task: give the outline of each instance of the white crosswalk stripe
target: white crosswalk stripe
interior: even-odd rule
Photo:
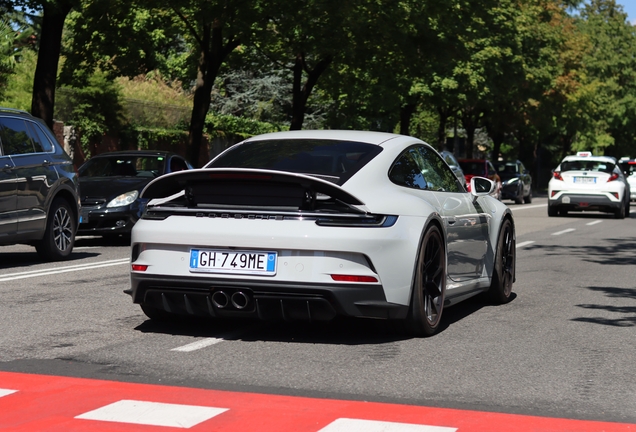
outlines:
[[[75,417],[79,419],[104,421],[168,427],[189,428],[208,420],[228,410],[224,408],[174,404],[128,400],[122,400]]]
[[[421,425],[415,424],[368,420],[340,418],[320,430],[319,432],[455,432],[458,428],[435,426]]]
[[[0,389],[0,397],[6,396],[14,393],[18,391],[16,390],[4,389]]]

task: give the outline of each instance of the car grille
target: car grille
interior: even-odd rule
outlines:
[[[81,200],[81,205],[83,206],[90,207],[94,207],[99,206],[105,203],[106,203],[106,199],[102,198],[92,197],[83,197]]]

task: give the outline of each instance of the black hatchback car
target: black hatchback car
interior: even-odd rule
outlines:
[[[71,160],[44,122],[24,111],[7,108],[0,108],[0,245],[21,244],[32,244],[42,258],[49,261],[61,260],[67,258],[73,250],[79,215],[79,182]]]
[[[140,198],[141,191],[153,178],[169,173],[193,168],[182,156],[166,151],[134,150],[103,153],[92,157],[78,168],[81,191],[82,218],[77,235],[88,235],[115,236],[123,234],[129,234],[133,226],[144,210],[146,201]]]
[[[502,199],[509,199],[514,200],[516,204],[531,203],[532,199],[532,177],[521,161],[517,160],[515,161],[501,161],[494,164],[501,179],[502,185]]]

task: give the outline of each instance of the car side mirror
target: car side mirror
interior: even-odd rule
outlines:
[[[471,178],[470,183],[470,190],[472,195],[476,197],[489,195],[495,191],[496,185],[494,182],[489,179],[482,177],[478,177],[476,176]]]

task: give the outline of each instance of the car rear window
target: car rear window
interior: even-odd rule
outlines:
[[[293,140],[270,140],[246,142],[231,148],[220,156],[209,163],[206,167],[211,168],[240,168],[267,169],[313,175],[333,182],[338,184],[342,184],[382,151],[381,147],[372,144],[347,141],[311,139],[295,139]]]
[[[162,174],[164,170],[165,158],[161,156],[118,156],[114,157],[96,157],[88,161],[80,167],[78,171],[80,177],[109,177],[113,176],[136,177],[156,177]]]
[[[569,161],[563,161],[561,164],[561,172],[572,171],[595,171],[608,173],[612,173],[615,167],[615,164],[610,162],[604,161],[580,160],[571,160]]]
[[[460,165],[464,173],[473,175],[482,176],[486,175],[484,162],[461,162],[460,160]]]

